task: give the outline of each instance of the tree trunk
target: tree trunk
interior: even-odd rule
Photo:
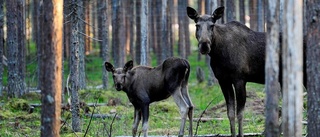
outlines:
[[[259,30],[258,29],[257,18],[258,18],[257,9],[257,0],[252,0],[250,1],[249,2],[250,10],[249,8],[250,17],[250,28],[255,31]]]
[[[141,40],[139,44],[140,44],[141,49],[140,50],[141,54],[140,61],[140,65],[150,65],[149,56],[150,52],[149,54],[148,36],[148,18],[147,19],[148,11],[148,1],[146,0],[138,0],[141,2],[141,6],[139,10],[140,10],[140,18],[139,22],[141,22],[137,25],[140,25],[140,30],[137,31],[140,31],[140,40]]]
[[[44,0],[44,4],[45,3],[43,8],[47,10],[46,14],[44,15],[44,19],[48,19],[43,25],[44,27],[42,28],[44,36],[42,40],[42,44],[46,46],[47,50],[44,50],[45,55],[42,59],[46,64],[41,66],[42,73],[47,75],[41,75],[41,80],[45,83],[41,86],[42,102],[41,125],[41,137],[60,137],[60,124],[61,102],[62,80],[62,51],[63,21],[63,9],[58,7],[63,7],[63,2],[58,0]]]
[[[183,58],[187,58],[186,47],[186,39],[185,28],[186,30],[184,23],[185,23],[184,20],[185,14],[186,16],[185,9],[185,2],[187,1],[183,0],[178,0],[178,18],[179,32],[178,49],[179,56]]]
[[[306,16],[305,21],[306,19],[307,33],[307,49],[306,58],[308,63],[307,64],[307,76],[308,105],[307,103],[308,112],[307,117],[308,115],[308,124],[307,129],[308,137],[316,137],[320,135],[320,116],[319,118],[320,110],[320,85],[319,87],[320,79],[320,44],[319,39],[320,41],[320,11],[319,13],[320,7],[320,2],[315,0],[309,0],[311,1],[306,1]]]
[[[137,64],[140,64],[141,58],[141,37],[142,39],[141,32],[141,17],[139,16],[141,11],[140,12],[141,8],[141,0],[136,0],[136,4],[135,2],[136,6],[136,45],[135,49],[136,53],[135,56],[135,60]],[[149,34],[150,32],[153,29],[150,29]],[[151,38],[153,37],[151,36],[150,36]]]
[[[279,97],[279,84],[278,86],[279,78],[279,17],[278,19],[279,13],[279,1],[277,0],[269,0],[267,6],[268,6],[267,10],[268,14],[267,19],[267,34],[266,57],[266,61],[265,70],[266,78],[265,82],[266,92],[266,107],[265,112],[266,110],[265,135],[267,137],[276,137],[280,135],[279,130],[279,113],[278,109]]]
[[[16,0],[8,0],[6,1],[7,15],[7,48],[8,56],[7,54],[8,64],[8,97],[13,98],[11,97],[16,97],[20,96],[21,90],[22,90],[20,86],[21,86],[22,81],[20,76],[19,67],[20,63],[18,57],[19,52],[18,29],[19,26],[18,21],[19,20],[18,15],[18,10],[17,5],[18,7],[18,1]]]
[[[85,89],[86,87],[86,83],[85,64],[85,58],[86,52],[89,52],[90,50],[90,38],[87,36],[90,36],[90,26],[86,23],[90,23],[90,19],[87,18],[90,18],[89,14],[90,8],[90,4],[88,0],[79,0],[78,5],[80,5],[81,6],[77,9],[79,18],[81,18],[81,20],[85,20],[85,22],[81,21],[78,21],[79,28],[79,32],[84,33],[78,35],[79,37],[79,77],[79,89]],[[85,8],[82,8],[83,7]],[[84,34],[86,35],[83,35]]]
[[[42,65],[42,59],[43,53],[41,41],[42,34],[41,27],[43,20],[40,19],[42,19],[44,14],[40,14],[42,13],[42,4],[40,4],[40,0],[34,0],[34,15],[36,20],[33,22],[35,23],[34,27],[35,31],[34,32],[36,37],[35,40],[37,51],[37,61],[38,65],[37,74],[37,84],[38,82],[37,88],[40,89],[42,82],[40,78],[41,74],[40,66]]]
[[[119,62],[120,55],[119,34],[120,21],[121,21],[119,16],[120,12],[120,2],[122,1],[116,0],[112,0],[112,56],[114,61],[114,65],[117,67],[120,67],[120,60]]]
[[[298,137],[302,136],[302,116],[303,94],[302,96],[303,88],[303,79],[302,75],[303,53],[302,55],[303,47],[303,36],[302,23],[303,19],[302,14],[303,5],[302,0],[293,0],[291,1],[285,1],[284,8],[284,20],[283,24],[284,28],[283,35],[282,57],[283,63],[283,83],[282,87],[283,91],[283,98],[282,117],[284,136],[287,137]]]
[[[2,96],[3,82],[2,84],[3,78],[3,68],[4,70],[3,58],[4,42],[4,15],[5,17],[4,12],[4,0],[1,0],[0,3],[0,97]]]
[[[265,24],[264,17],[264,0],[258,0],[257,5],[257,15],[258,13],[257,18],[258,18],[257,21],[258,21],[257,23],[258,27],[257,28],[259,32],[264,32],[265,28],[264,22]]]
[[[102,0],[104,1],[99,1],[99,5],[97,6],[100,6],[98,12],[99,17],[98,24],[100,24],[101,27],[99,27],[99,39],[102,40],[100,43],[102,50],[102,57],[103,61],[109,61],[109,47],[108,40],[109,42],[108,27],[109,27],[108,20],[108,1],[106,0]],[[108,75],[107,70],[106,72],[104,65],[103,68],[103,88],[106,89],[108,88]]]
[[[245,0],[239,0],[239,10],[240,22],[243,24],[247,23],[245,21]]]
[[[18,69],[20,82],[19,84],[20,90],[18,94],[21,95],[25,94],[26,90],[25,85],[25,77],[26,59],[25,61],[26,55],[26,28],[26,24],[25,19],[26,21],[25,14],[25,0],[18,0],[17,4],[18,8],[18,60],[19,64]]]
[[[168,5],[167,7],[167,3],[168,1],[166,0],[162,0],[161,5],[161,34],[160,32],[161,36],[161,40],[160,43],[161,41],[160,47],[161,45],[161,62],[164,61],[168,56],[169,58],[169,45],[170,47],[169,43],[168,34],[168,29],[167,25],[168,27],[167,16],[167,12],[166,12]]]
[[[71,16],[70,14],[71,20],[71,29],[72,31],[70,52],[70,81],[71,89],[70,87],[71,95],[71,100],[72,120],[72,129],[76,132],[77,132],[81,131],[80,122],[80,118],[79,114],[80,112],[79,97],[78,93],[79,87],[79,32],[78,34],[79,28],[79,22],[77,14],[78,12],[77,10],[82,7],[78,7],[79,0],[72,0],[72,2],[70,6],[70,12],[72,12]]]
[[[235,9],[234,0],[227,0],[226,3],[226,11],[227,17],[226,15],[227,19],[227,22],[233,21],[235,18]]]

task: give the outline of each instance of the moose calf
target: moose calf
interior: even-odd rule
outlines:
[[[145,137],[147,136],[148,124],[149,111],[149,107],[150,103],[157,101],[163,100],[167,98],[171,95],[173,96],[175,102],[180,110],[181,118],[181,123],[180,127],[179,136],[183,136],[184,128],[186,122],[187,114],[189,119],[189,136],[192,136],[192,125],[193,105],[190,99],[188,92],[188,80],[190,72],[190,66],[187,60],[178,58],[171,57],[171,58],[166,59],[163,63],[156,67],[140,66],[133,67],[133,61],[128,61],[123,68],[115,68],[110,62],[105,62],[105,67],[107,71],[113,74],[114,85],[117,91],[124,91],[127,95],[130,101],[134,107],[134,121],[132,131],[133,136],[136,136],[138,126],[142,116],[142,130]]]

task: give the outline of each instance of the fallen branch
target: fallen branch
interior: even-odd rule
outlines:
[[[110,118],[110,119],[115,117],[116,119],[120,119],[120,116],[118,116],[114,114],[93,114],[92,117],[95,118],[101,118],[105,119],[106,118]],[[91,117],[91,114],[85,114],[85,116],[90,117]]]

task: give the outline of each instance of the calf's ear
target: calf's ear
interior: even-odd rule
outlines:
[[[127,62],[123,68],[123,71],[126,72],[129,70],[131,70],[133,67],[133,61],[131,60]]]
[[[103,65],[105,65],[105,69],[109,72],[112,72],[113,73],[115,69],[114,68],[112,64],[108,62],[104,62],[106,63]]]
[[[190,7],[187,7],[187,13],[188,17],[196,22],[197,19],[199,15],[198,14],[196,10]]]

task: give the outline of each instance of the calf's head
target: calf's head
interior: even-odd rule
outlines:
[[[197,11],[194,9],[190,7],[187,7],[187,14],[189,17],[190,18],[195,21],[196,25],[196,37],[198,41],[198,45],[199,51],[201,54],[207,54],[211,51],[211,47],[210,47],[213,41],[214,35],[214,31],[213,31],[216,21],[222,17],[223,16],[224,8],[225,7],[220,7],[215,10],[212,15],[204,14],[206,15],[198,15]]]
[[[124,87],[127,81],[126,79],[127,79],[126,77],[128,76],[127,72],[133,68],[133,61],[131,60],[129,61],[125,64],[123,68],[114,68],[114,67],[111,63],[107,62],[105,62],[105,68],[107,71],[112,73],[114,82],[114,85],[117,91],[119,91],[123,90]]]

